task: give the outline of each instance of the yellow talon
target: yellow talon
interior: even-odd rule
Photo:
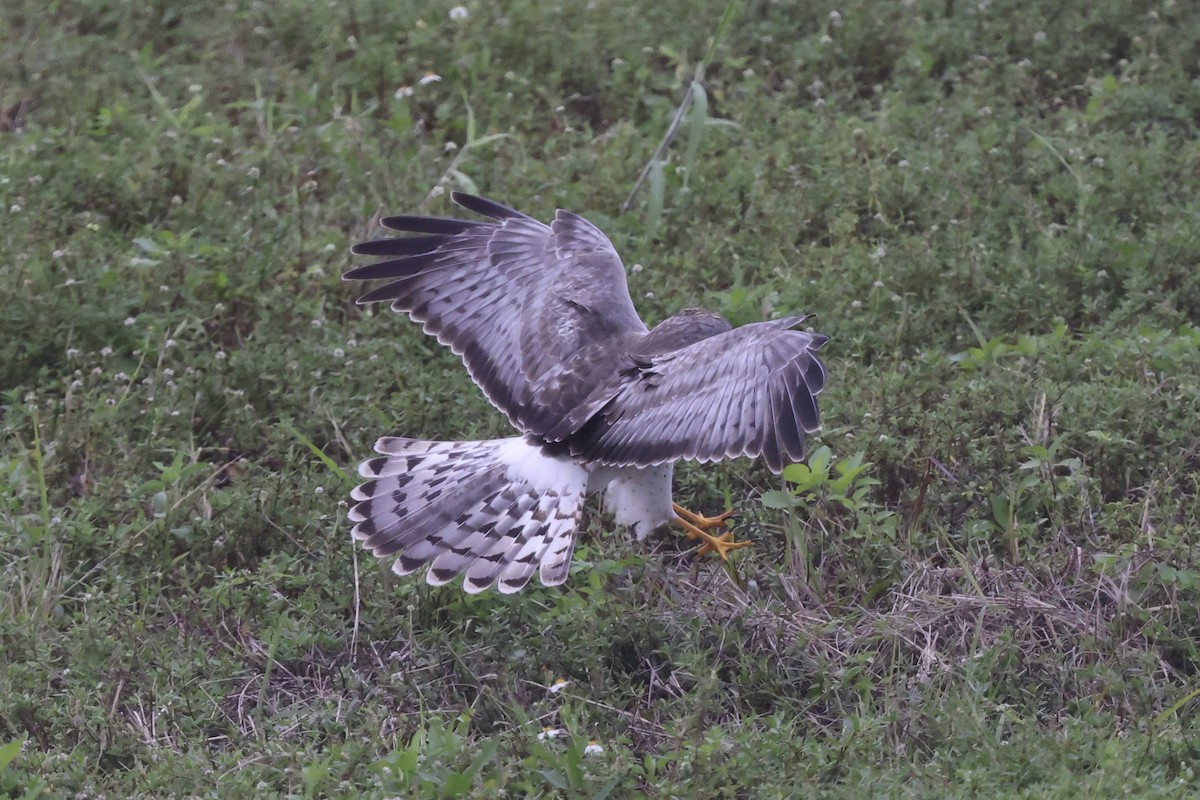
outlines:
[[[751,546],[751,541],[734,541],[732,531],[727,531],[719,536],[709,533],[708,530],[724,526],[734,512],[728,511],[715,517],[707,517],[690,512],[677,504],[672,504],[677,517],[676,522],[686,530],[689,539],[701,539],[703,543],[697,553],[702,556],[714,552],[723,560],[728,560],[728,551]]]
[[[732,510],[727,511],[715,517],[707,517],[697,514],[688,510],[676,503],[672,503],[673,509],[676,514],[695,527],[705,530],[725,525],[728,519],[734,516],[735,512]]]

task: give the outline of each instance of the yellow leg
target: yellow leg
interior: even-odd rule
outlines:
[[[689,538],[704,541],[698,552],[700,556],[714,551],[722,560],[728,560],[728,551],[751,546],[751,541],[734,541],[732,531],[727,531],[719,537],[707,531],[725,525],[729,517],[733,516],[732,510],[716,517],[707,517],[695,514],[674,503],[673,510],[677,515],[676,522],[686,531]]]
[[[727,521],[730,517],[734,516],[735,512],[731,510],[715,517],[706,517],[690,511],[676,503],[672,503],[674,513],[696,527],[706,530],[725,525]]]

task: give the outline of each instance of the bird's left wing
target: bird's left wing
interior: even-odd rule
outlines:
[[[346,272],[345,280],[386,280],[385,284],[361,296],[359,303],[388,301],[461,357],[474,381],[520,431],[541,435],[536,417],[550,399],[542,395],[543,378],[581,348],[616,335],[646,331],[630,299],[623,264],[605,234],[582,217],[560,210],[549,225],[493,201],[455,192],[451,197],[457,204],[490,220],[400,216],[383,218],[384,227],[423,235],[366,242],[353,247],[354,254],[385,257],[383,261]]]
[[[817,397],[825,384],[825,367],[815,352],[829,340],[826,335],[790,329],[804,320],[800,316],[741,326],[672,351],[642,358],[631,353],[635,365],[626,370],[621,388],[569,442],[577,455],[606,464],[648,466],[683,458],[704,462],[739,456],[762,457],[771,471],[780,472],[785,462],[803,458],[805,435],[819,429],[820,419]]]

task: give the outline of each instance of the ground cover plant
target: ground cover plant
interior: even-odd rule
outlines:
[[[0,796],[562,796],[566,797],[1191,796],[1196,779],[1200,564],[1200,8],[1185,2],[693,2],[684,5],[575,0],[453,3],[11,2],[0,11],[0,281]],[[592,512],[566,587],[477,597],[394,577],[350,543],[344,500],[353,466],[381,433],[453,439],[508,435],[456,359],[399,317],[354,306],[355,287],[340,284],[351,243],[376,235],[379,213],[446,213],[451,188],[479,191],[545,218],[558,206],[582,212],[608,232],[627,263],[635,301],[650,324],[687,305],[707,305],[738,324],[794,312],[816,312],[830,375],[811,457],[779,478],[745,461],[677,471],[676,496],[700,511],[738,510],[737,532],[756,541],[725,569],[667,531],[641,545]]]

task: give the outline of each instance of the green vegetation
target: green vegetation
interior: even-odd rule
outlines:
[[[1200,5],[1176,0],[1068,2],[735,2],[724,28],[725,0],[677,4],[583,0],[444,3],[5,0],[0,84],[0,576],[0,797],[95,796],[1029,797],[1191,796],[1200,766],[1196,673],[1200,657]],[[686,305],[707,305],[740,324],[776,313],[815,312],[831,373],[812,459],[779,477],[747,462],[679,469],[676,498],[702,512],[738,509],[736,531],[757,541],[724,569],[667,531],[640,545],[592,513],[567,587],[476,597],[395,577],[349,542],[345,497],[353,467],[383,433],[446,439],[507,434],[455,358],[402,318],[353,305],[359,287],[341,285],[350,243],[377,235],[378,213],[447,212],[446,189],[474,189],[543,217],[569,207],[604,227],[626,259],[637,304],[651,323]],[[691,86],[673,141],[654,156]]]

